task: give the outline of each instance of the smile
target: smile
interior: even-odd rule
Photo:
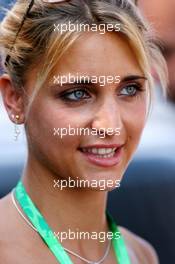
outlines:
[[[104,146],[93,146],[83,147],[79,149],[87,161],[95,165],[101,166],[104,167],[109,167],[117,165],[121,161],[123,150],[123,145],[114,146],[108,146],[110,147]]]

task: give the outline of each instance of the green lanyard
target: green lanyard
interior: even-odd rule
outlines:
[[[48,246],[60,264],[73,264],[73,263],[68,255],[56,237],[44,218],[34,204],[27,193],[23,184],[20,180],[15,189],[15,196],[18,202],[22,209],[29,219],[33,225],[37,230],[41,237]],[[119,231],[114,221],[111,216],[107,212],[107,216],[110,228],[113,234],[112,245],[113,245],[116,257],[119,264],[130,264],[130,260],[129,259],[124,241],[120,233],[120,238],[115,239],[115,233],[119,235]]]

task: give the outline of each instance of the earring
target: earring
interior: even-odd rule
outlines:
[[[18,126],[18,122],[20,118],[20,117],[21,116],[17,115],[12,114],[12,118],[13,118],[15,123],[14,126],[14,134],[15,132],[14,138],[15,136],[14,140],[17,141],[18,139],[19,134],[21,133],[19,127]]]

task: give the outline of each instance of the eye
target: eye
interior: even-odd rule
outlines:
[[[141,89],[141,85],[139,84],[128,84],[128,85],[123,88],[122,90],[121,88],[120,95],[125,96],[135,96],[138,92],[139,91],[143,90]]]
[[[79,101],[81,100],[90,98],[90,96],[88,92],[87,93],[86,89],[76,89],[74,90],[72,90],[64,93],[64,95],[63,93],[61,97],[65,100],[74,101]]]

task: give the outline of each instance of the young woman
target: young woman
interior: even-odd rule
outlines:
[[[12,193],[8,195],[0,201],[0,262],[7,264],[15,263],[36,264],[44,263],[79,264],[88,263],[149,264],[158,263],[155,252],[149,244],[129,231],[123,228],[118,229],[116,224],[106,211],[106,205],[107,193],[118,185],[138,145],[146,120],[150,103],[150,95],[153,88],[153,82],[151,74],[151,67],[155,68],[162,81],[166,78],[164,62],[150,35],[150,30],[142,19],[134,3],[128,0],[60,1],[35,0],[35,1],[17,1],[7,14],[1,25],[0,38],[1,52],[5,73],[0,80],[0,86],[4,103],[10,119],[15,125],[16,136],[18,136],[17,124],[24,124],[28,146],[28,156],[21,180]],[[102,244],[99,240],[99,234],[109,235]],[[77,235],[84,232],[88,235],[84,239]],[[105,185],[102,192],[101,187],[102,180]],[[70,233],[74,235],[74,240],[70,238]]]

